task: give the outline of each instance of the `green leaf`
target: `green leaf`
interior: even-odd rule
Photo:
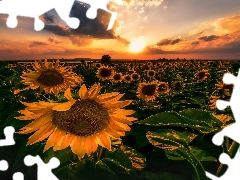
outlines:
[[[98,179],[117,179],[117,177],[113,170],[106,164],[101,160],[99,160],[95,165],[95,173]]]
[[[190,148],[188,145],[196,136],[196,135],[189,132],[184,132],[184,133],[168,129],[162,129],[164,130],[160,130],[157,132],[148,132],[147,135],[146,135],[150,143],[159,148],[164,149],[169,151],[173,151],[174,150],[177,155],[174,156],[182,157],[188,161],[194,168],[199,179],[200,177],[204,179],[205,179],[205,171],[203,167],[195,156],[191,153]]]
[[[188,150],[188,145],[197,135],[194,134],[186,131],[187,132],[180,132],[169,129],[163,129],[156,132],[148,132],[146,135],[147,138],[151,144],[162,149],[173,150],[180,148],[184,148]]]
[[[185,117],[196,121],[200,121],[202,123],[207,124],[211,127],[221,127],[222,123],[221,121],[220,121],[216,118],[210,113],[206,111],[198,109],[186,109],[179,113],[180,115]]]
[[[102,161],[103,162],[110,168],[111,168],[112,171],[118,174],[129,174],[131,170],[131,169],[125,167],[117,161],[113,159],[109,158],[103,158]]]
[[[53,157],[55,157],[59,159],[61,163],[63,163],[71,160],[71,159],[73,155],[73,154],[70,148],[69,147],[62,150],[54,151],[53,148],[51,148],[44,153],[44,157],[43,161],[46,163],[50,161],[49,160]]]
[[[208,112],[201,110],[192,109],[188,109],[179,113],[175,112],[164,112],[153,115],[141,121],[136,122],[136,123],[159,127],[164,126],[173,126],[186,127],[194,129],[200,132],[201,133],[205,134],[218,131],[221,129],[222,122],[217,119]]]
[[[128,156],[129,160],[131,161],[132,167],[136,170],[141,170],[146,166],[145,161],[146,163],[146,158],[140,153],[134,149],[130,147],[125,146],[121,146],[120,148],[124,153],[124,154]]]
[[[116,165],[117,162],[118,165],[119,166],[125,169],[125,170],[128,174],[134,171],[135,170],[142,170],[146,165],[145,166],[146,159],[143,155],[134,149],[130,147],[125,146],[121,145],[120,148],[112,152],[111,152],[105,156],[108,160],[108,161],[112,160],[114,160],[109,163],[111,163]],[[114,162],[116,161],[116,163]]]
[[[190,147],[190,153],[194,155],[199,161],[213,161],[217,162],[217,159],[214,157],[210,156],[207,152],[196,147]],[[171,151],[166,150],[165,153],[167,158],[173,160],[184,160],[186,159],[182,156],[176,151],[175,150]]]

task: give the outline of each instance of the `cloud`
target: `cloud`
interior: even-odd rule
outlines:
[[[47,42],[39,41],[34,41],[28,46],[32,48],[33,47],[38,46],[42,46],[49,45]]]
[[[240,30],[240,15],[235,15],[231,16],[219,19],[212,24],[214,25],[216,30],[220,32],[226,33],[233,32]]]
[[[71,40],[72,44],[80,47],[84,46],[89,45],[93,42],[93,39],[91,39],[87,36],[83,37],[85,36],[73,35],[72,35],[68,38]]]
[[[177,38],[173,40],[165,39],[163,39],[156,43],[157,46],[163,46],[174,45],[184,40],[180,38]]]
[[[55,23],[54,17],[55,19],[54,15],[51,15],[47,13],[43,14],[41,17],[40,15],[40,19],[44,21],[46,23]]]
[[[221,37],[220,36],[212,35],[208,36],[203,36],[197,39],[204,41],[212,41],[217,39]]]
[[[48,41],[56,44],[61,44],[63,42],[56,40],[56,37],[53,33],[48,39]]]
[[[164,0],[123,0],[124,4],[124,5],[129,6],[137,6],[135,5],[144,6],[150,7],[154,6],[158,6],[162,4]]]
[[[213,35],[207,36],[203,36],[199,38],[192,41],[188,40],[189,41],[185,40],[178,48],[170,52],[167,48],[163,49],[160,46],[172,44],[172,40],[164,39],[154,45],[147,46],[145,49],[144,54],[197,54],[212,54],[212,56],[221,57],[221,54],[225,54],[224,55],[226,59],[227,54],[232,58],[235,53],[235,55],[239,55],[240,53],[239,49],[240,45],[240,31],[235,31],[237,32],[227,34],[220,36]]]
[[[70,34],[70,29],[67,27],[60,25],[55,25],[57,24],[51,25],[52,24],[47,24],[46,26],[45,24],[44,30],[54,33],[55,35],[64,36],[69,36]]]

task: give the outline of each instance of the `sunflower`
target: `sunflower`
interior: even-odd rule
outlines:
[[[171,85],[171,88],[176,91],[178,91],[182,89],[182,88],[186,86],[180,81],[173,81]]]
[[[112,80],[114,83],[117,83],[122,81],[123,80],[123,76],[122,73],[118,72],[120,73],[114,73]]]
[[[147,72],[147,76],[150,78],[154,77],[156,75],[156,71],[155,71],[151,69],[150,68]]]
[[[100,84],[95,84],[87,91],[86,85],[82,85],[79,91],[79,97],[81,98],[75,100],[71,95],[70,87],[65,91],[64,95],[68,100],[68,102],[61,103],[45,102],[41,101],[32,103],[21,102],[27,106],[26,109],[18,111],[25,116],[16,117],[16,119],[23,120],[33,120],[31,123],[20,129],[19,134],[28,134],[37,131],[32,135],[30,136],[27,145],[31,145],[41,141],[47,139],[43,152],[47,151],[52,146],[54,151],[64,149],[70,146],[73,153],[77,155],[81,159],[85,154],[89,155],[97,150],[98,145],[106,148],[111,151],[111,142],[110,137],[114,138],[118,138],[125,135],[125,132],[130,130],[129,126],[136,118],[128,116],[135,113],[135,111],[122,109],[120,109],[130,104],[133,100],[118,101],[125,94],[121,94],[118,92],[114,92],[98,95],[100,91]]]
[[[158,82],[158,93],[160,94],[164,94],[169,92],[170,90],[167,82]]]
[[[130,83],[132,80],[132,76],[130,75],[125,75],[124,77],[124,81],[128,83]]]
[[[49,94],[49,93],[53,93],[56,95],[58,95],[60,91],[64,92],[67,88],[76,86],[76,84],[84,82],[83,81],[83,79],[71,71],[71,67],[67,66],[68,67],[59,66],[60,60],[59,62],[59,58],[55,63],[55,64],[47,62],[47,60],[45,57],[44,64],[40,59],[39,61],[32,64],[32,68],[36,71],[33,71],[29,69],[28,70],[23,72],[22,76],[21,76],[23,84],[28,85],[29,90],[30,89],[36,89],[40,86],[40,92],[44,91]]]
[[[114,73],[113,69],[107,66],[106,66],[102,65],[104,66],[99,67],[97,73],[96,73],[98,78],[104,81],[105,80],[112,79]]]
[[[132,79],[135,80],[139,80],[140,79],[140,75],[138,73],[135,73],[131,74]]]
[[[148,101],[153,100],[151,101],[155,100],[155,98],[159,95],[158,90],[158,81],[152,81],[154,82],[147,83],[145,82],[139,83],[138,88],[136,93],[138,98],[144,99],[144,100],[148,102]]]
[[[199,82],[203,82],[206,78],[207,80],[208,75],[209,77],[209,71],[207,70],[202,69],[204,70],[198,70],[200,71],[196,72],[194,76],[196,77]]]

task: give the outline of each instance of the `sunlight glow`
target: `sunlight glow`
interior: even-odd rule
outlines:
[[[144,46],[145,45],[141,42],[137,41],[133,41],[129,46],[129,50],[132,52],[139,52],[143,50]]]

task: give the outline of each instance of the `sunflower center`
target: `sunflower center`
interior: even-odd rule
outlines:
[[[139,74],[133,74],[132,77],[134,80],[137,80],[139,76],[137,75]]]
[[[205,77],[205,72],[202,72],[198,73],[198,78],[201,79]]]
[[[113,80],[120,80],[121,78],[120,74],[115,74],[113,78],[115,79]]]
[[[93,100],[87,99],[84,100],[76,101],[69,110],[65,111],[54,111],[52,120],[53,124],[57,126],[60,129],[67,132],[80,136],[88,136],[99,132],[105,128],[106,128],[108,123],[110,119],[107,109],[100,104]]]
[[[151,96],[153,95],[156,89],[156,85],[152,84],[153,85],[146,85],[142,88],[142,92],[144,95]]]
[[[38,82],[46,86],[55,86],[63,83],[64,81],[64,79],[62,75],[58,72],[54,70],[47,70],[43,72],[42,72],[40,76],[37,79]]]
[[[149,76],[154,76],[154,71],[149,71]]]
[[[104,68],[102,69],[100,75],[101,73],[101,77],[109,77],[111,74],[111,70],[109,69]]]

